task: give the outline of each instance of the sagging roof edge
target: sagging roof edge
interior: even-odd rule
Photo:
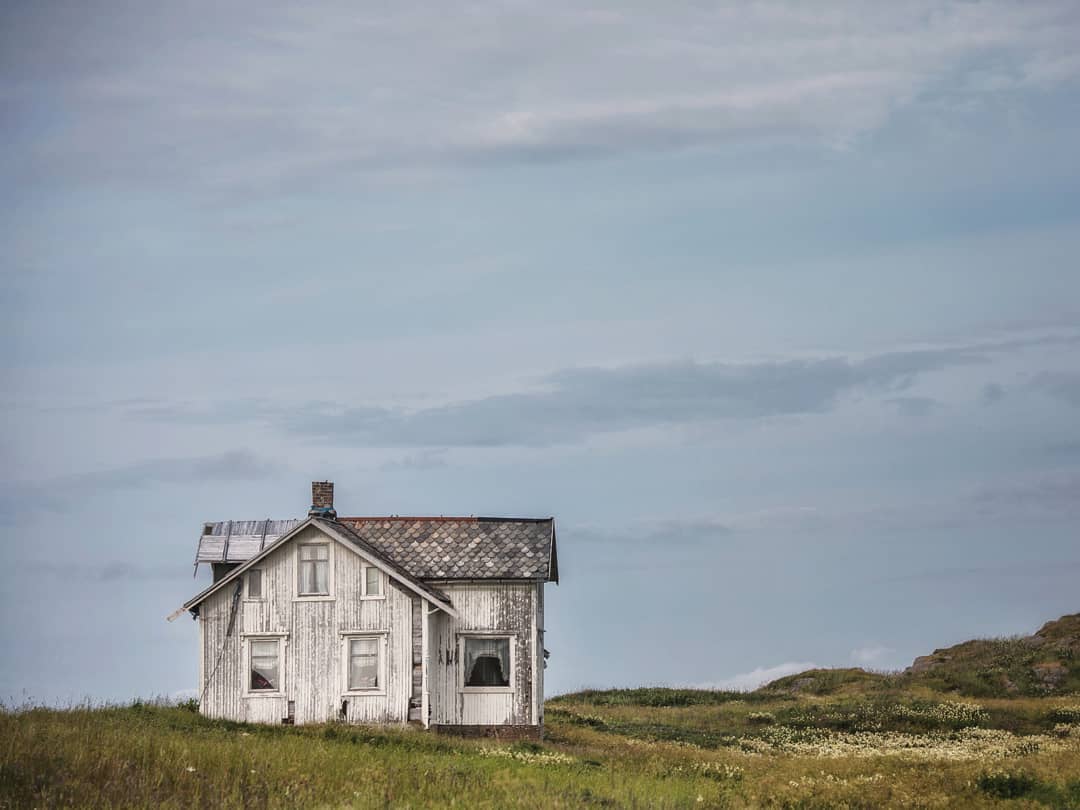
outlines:
[[[184,610],[191,610],[230,582],[235,580],[253,566],[309,526],[315,526],[332,538],[351,548],[360,556],[373,564],[389,576],[405,585],[419,596],[435,605],[456,619],[459,615],[445,597],[436,593],[429,587],[414,578],[370,548],[364,548],[369,545],[347,527],[341,527],[327,520],[312,517],[303,521],[263,550],[231,571],[227,575],[198,594],[183,605]],[[362,546],[339,529],[344,528],[352,535],[363,542]]]

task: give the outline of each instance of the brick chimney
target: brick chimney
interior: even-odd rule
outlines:
[[[311,485],[312,495],[311,506],[308,514],[312,517],[320,517],[332,520],[336,520],[336,512],[334,508],[334,484],[330,481],[313,481]]]

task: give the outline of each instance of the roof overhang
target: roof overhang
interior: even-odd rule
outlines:
[[[351,530],[345,530],[334,522],[322,518],[310,517],[300,523],[266,547],[259,553],[195,596],[183,605],[184,610],[194,610],[199,604],[237,578],[309,527],[314,527],[351,550],[370,564],[378,568],[421,598],[455,618],[459,615],[444,595],[436,592],[429,586],[411,576],[400,568],[357,541]]]
[[[548,573],[547,580],[558,584],[559,580],[555,523],[554,517],[551,520],[551,530]]]

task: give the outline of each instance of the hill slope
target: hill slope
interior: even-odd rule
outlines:
[[[1080,691],[1080,613],[1067,615],[1047,623],[1033,635],[1013,638],[968,641],[951,647],[935,650],[932,654],[917,658],[904,674],[909,680],[943,691],[950,691],[977,697],[1054,695]]]
[[[1032,636],[971,640],[916,658],[912,665],[898,675],[870,672],[860,669],[816,669],[780,678],[757,690],[765,694],[845,695],[890,690],[921,688],[970,697],[993,698],[1052,696],[1080,692],[1080,614],[1071,614],[1047,623]]]

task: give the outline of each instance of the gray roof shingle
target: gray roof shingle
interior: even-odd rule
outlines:
[[[418,579],[539,579],[558,582],[558,570],[553,519],[466,517],[457,518],[411,517],[342,517],[337,520],[381,555]],[[276,521],[231,521],[206,524],[197,554],[196,562],[244,562],[297,525],[299,520]]]

